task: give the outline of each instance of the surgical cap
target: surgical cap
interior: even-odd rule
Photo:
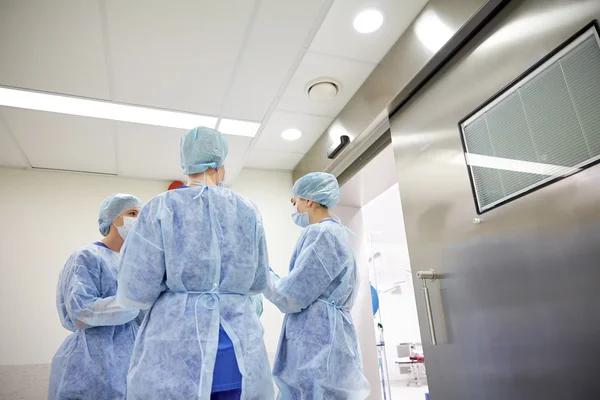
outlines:
[[[308,174],[297,180],[292,189],[292,196],[316,202],[328,208],[334,207],[339,202],[339,185],[337,179],[332,174],[318,172]]]
[[[100,207],[98,220],[100,233],[105,237],[109,232],[111,223],[120,215],[127,210],[133,208],[141,208],[142,204],[141,200],[135,196],[127,194],[115,194],[104,199]]]
[[[204,172],[209,169],[217,169],[223,166],[228,153],[228,144],[224,135],[218,131],[207,127],[196,127],[188,132],[181,138],[180,145],[181,166],[185,175],[189,175]]]

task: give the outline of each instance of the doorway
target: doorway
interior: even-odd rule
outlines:
[[[366,374],[372,386],[371,399],[398,400],[425,400],[427,391],[427,378],[415,298],[415,292],[407,247],[401,202],[392,147],[388,146],[342,186],[340,193],[340,205],[335,211],[346,225],[356,234],[352,239],[361,275],[361,295],[357,301],[362,303],[353,313],[361,345]],[[377,369],[375,373],[367,369]]]

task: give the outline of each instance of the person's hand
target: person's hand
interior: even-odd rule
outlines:
[[[73,321],[75,328],[80,329],[84,329],[90,327],[89,325],[84,323],[84,322],[77,320],[75,320]]]

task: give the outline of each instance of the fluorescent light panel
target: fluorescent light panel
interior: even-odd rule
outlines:
[[[89,99],[0,87],[0,106],[4,106],[50,112],[119,121],[183,129],[191,129],[198,126],[215,128],[218,118],[216,117],[121,104]],[[224,119],[220,123],[220,131],[224,134],[254,137],[261,124]]]
[[[248,137],[254,137],[257,133],[260,127],[260,123],[244,121],[229,119],[221,119],[217,128],[221,133],[229,135],[243,136]]]

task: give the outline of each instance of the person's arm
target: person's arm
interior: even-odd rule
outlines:
[[[127,307],[135,307],[144,310],[150,308],[164,289],[165,265],[162,236],[159,217],[162,210],[162,198],[156,198],[142,208],[136,222],[128,236],[127,241],[123,249],[119,271],[117,298],[118,303]]]
[[[266,238],[261,216],[255,206],[254,206],[256,214],[255,232],[256,254],[256,263],[257,267],[253,283],[250,289],[250,295],[260,294],[266,290],[268,286],[268,269],[269,271],[268,252]]]
[[[122,325],[136,318],[139,312],[139,309],[126,308],[117,304],[115,296],[102,298],[101,293],[98,287],[101,266],[97,259],[89,255],[82,254],[74,259],[67,287],[67,294],[66,309],[75,328],[80,329],[96,326],[103,326]]]
[[[290,314],[295,313],[302,311],[302,307],[294,300],[290,298],[284,296],[279,293],[277,288],[279,283],[280,283],[281,279],[271,268],[269,274],[269,282],[267,290],[264,292],[264,296],[272,303],[279,308],[281,312]]]
[[[290,274],[285,277],[278,279],[275,274],[271,272],[271,280],[269,290],[265,293],[265,297],[272,302],[284,313],[290,313],[299,312],[306,308],[320,297],[327,288],[345,267],[345,255],[334,235],[327,230],[311,227],[307,232],[301,249]]]

